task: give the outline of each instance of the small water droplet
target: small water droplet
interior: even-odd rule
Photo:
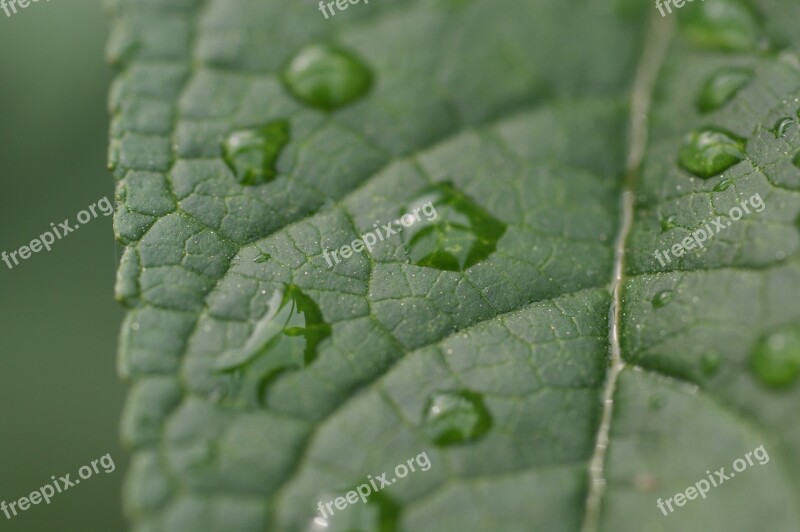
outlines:
[[[711,376],[716,373],[720,366],[721,359],[718,353],[709,351],[703,354],[701,360],[701,365],[703,373],[707,376]]]
[[[766,49],[768,45],[757,16],[750,6],[741,0],[705,0],[701,2],[697,2],[688,9],[681,10],[679,17],[683,33],[688,40],[698,46],[713,49],[733,51],[742,51],[760,49]]]
[[[728,178],[724,178],[712,188],[714,192],[722,192],[728,189],[734,182],[733,180]]]
[[[270,260],[272,256],[266,253],[261,253],[253,259],[253,262],[258,263],[264,263]]]
[[[706,113],[715,110],[723,106],[735,96],[739,90],[749,83],[753,77],[753,71],[742,68],[724,68],[711,75],[704,84],[700,91],[697,102],[697,106],[701,113]]]
[[[663,407],[665,403],[663,399],[659,396],[654,396],[649,397],[648,403],[648,407],[652,410],[659,410]]]
[[[289,122],[285,120],[276,120],[260,128],[234,131],[228,135],[223,144],[223,159],[241,184],[249,186],[263,184],[272,180],[277,174],[275,164],[282,150],[289,140]]]
[[[504,234],[507,228],[505,224],[490,214],[469,197],[457,189],[449,182],[442,182],[423,191],[403,212],[408,213],[421,208],[426,218],[405,229],[402,234],[410,259],[416,264],[451,271],[462,271],[484,260],[496,250],[497,243]],[[424,209],[429,204],[435,209]]]
[[[717,128],[705,128],[689,132],[684,139],[679,151],[678,160],[681,166],[698,177],[706,179],[722,172],[744,159],[745,140],[727,131]]]
[[[773,132],[776,138],[780,138],[784,137],[790,126],[796,123],[796,119],[792,117],[785,117],[777,121],[773,129]]]
[[[664,218],[661,218],[660,222],[661,228],[662,233],[670,230],[677,227],[676,223],[676,215],[670,215]]]
[[[653,297],[652,302],[654,308],[660,308],[665,306],[672,300],[674,296],[674,292],[671,290],[663,290],[658,293]]]
[[[281,373],[302,368],[315,361],[320,342],[331,335],[331,326],[325,322],[316,303],[296,286],[289,283],[284,289],[276,290],[269,302],[267,311],[256,325],[251,335],[242,347],[224,352],[215,363],[216,370],[231,374],[234,385],[228,396],[229,402],[238,405],[244,404],[250,406],[261,404],[265,395],[267,386]]]
[[[468,391],[438,393],[427,402],[424,416],[423,429],[437,446],[445,446],[477,440],[487,432],[491,425],[491,417],[483,402],[482,398],[479,394]]]
[[[349,51],[336,46],[325,44],[314,44],[301,49],[290,62],[283,75],[283,80],[288,89],[293,95],[306,104],[329,111],[351,103],[366,94],[372,83],[372,73],[362,60]]]
[[[788,327],[774,332],[762,338],[755,347],[750,360],[750,366],[754,373],[763,383],[776,388],[787,387],[796,381],[800,371],[800,331],[795,327]]]

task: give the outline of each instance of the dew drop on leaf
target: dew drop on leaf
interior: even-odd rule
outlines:
[[[375,492],[368,494],[366,504],[359,498],[355,504],[350,504],[343,510],[336,509],[334,515],[326,515],[324,519],[318,511],[312,517],[306,532],[386,532],[398,530],[398,522],[400,514],[400,505],[383,492]],[[357,484],[343,487],[339,490],[322,492],[313,500],[325,503],[333,501],[351,491],[357,491],[358,485],[363,484],[369,485],[372,480],[377,486],[381,486],[381,482],[372,478],[372,475],[365,475]],[[388,473],[385,478],[389,483],[392,477]]]
[[[701,365],[703,373],[707,376],[711,376],[716,373],[720,366],[721,359],[718,353],[712,352],[707,352],[702,355],[701,360]]]
[[[223,158],[240,184],[250,186],[263,184],[272,180],[277,174],[275,164],[282,150],[289,140],[289,123],[285,120],[275,120],[260,128],[234,131],[227,136],[223,143]]]
[[[780,138],[784,137],[790,126],[796,123],[796,119],[789,117],[785,117],[777,121],[773,129],[773,132],[776,138]]]
[[[412,201],[402,213],[413,213],[415,209],[419,209],[420,220],[404,229],[402,235],[411,260],[414,264],[450,271],[462,271],[484,260],[496,250],[497,243],[504,234],[507,228],[505,224],[490,214],[469,197],[457,189],[449,182],[443,182],[426,189]]]
[[[762,49],[766,49],[768,46],[757,15],[749,5],[743,0],[704,0],[700,2],[695,2],[690,9],[684,9],[679,12],[679,17],[683,33],[687,40],[698,46],[711,49],[733,51],[744,51]]]
[[[715,110],[723,106],[735,96],[737,92],[751,81],[753,74],[751,70],[740,68],[725,68],[716,72],[709,77],[701,89],[697,101],[697,106],[701,113],[706,113]]]
[[[424,413],[423,429],[437,446],[447,446],[476,440],[486,433],[491,425],[491,417],[483,402],[482,397],[478,394],[467,390],[457,392],[445,392],[436,394],[427,402]]]
[[[285,371],[297,370],[312,363],[316,359],[319,344],[331,334],[331,326],[325,322],[317,305],[295,285],[289,284],[274,293],[268,304],[268,310],[256,325],[251,335],[242,347],[227,351],[220,356],[215,365],[218,371],[231,373],[234,383],[233,390],[228,395],[233,402],[252,406],[261,404],[267,387],[277,376]]]
[[[672,300],[674,296],[674,292],[671,290],[665,290],[661,291],[654,296],[652,302],[654,308],[660,308],[665,306]]]
[[[734,182],[732,179],[724,178],[718,183],[713,187],[713,191],[716,192],[722,192],[728,189]]]
[[[762,338],[755,347],[750,360],[750,366],[755,375],[764,383],[772,387],[785,387],[795,382],[800,372],[800,331],[796,328],[786,328],[774,332]]]
[[[652,410],[660,410],[664,405],[664,399],[659,396],[651,396],[648,402],[648,407]]]
[[[705,128],[693,131],[686,135],[679,150],[678,159],[681,166],[698,177],[706,179],[722,172],[744,159],[745,140],[727,131],[717,128]]]
[[[676,215],[669,215],[669,216],[661,218],[660,223],[662,233],[670,230],[677,227],[676,222]]]
[[[351,103],[366,94],[372,84],[372,73],[363,61],[347,50],[329,44],[314,44],[301,49],[293,58],[283,73],[283,81],[290,92],[305,104],[329,111]]]

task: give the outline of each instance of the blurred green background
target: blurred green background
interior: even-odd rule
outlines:
[[[118,422],[126,387],[115,376],[116,339],[123,312],[112,298],[118,247],[113,240],[111,218],[101,216],[55,244],[50,252],[41,251],[11,270],[0,262],[0,406],[0,502],[18,499],[56,477],[69,473],[74,480],[80,467],[109,452],[118,467],[112,474],[100,473],[52,499],[50,505],[39,504],[8,521],[0,512],[0,531],[116,531],[125,529],[120,507],[120,490],[128,458],[119,445]],[[113,201],[113,180],[105,168],[108,124],[106,100],[112,72],[103,58],[108,26],[100,0],[55,1],[34,3],[9,18],[0,10],[0,164],[2,180],[0,199],[0,251],[13,251],[68,217],[74,222],[76,213],[105,196]]]

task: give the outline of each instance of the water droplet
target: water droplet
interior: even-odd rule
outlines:
[[[400,505],[382,491],[369,494],[365,505],[359,498],[357,503],[348,505],[344,510],[336,509],[334,515],[327,515],[324,519],[318,512],[312,517],[307,532],[366,532],[370,531],[387,532],[398,530],[398,523],[400,515]],[[351,491],[357,491],[357,484],[351,487],[333,491],[327,491],[318,495],[315,500],[320,501],[324,504],[333,501]],[[371,479],[376,485],[380,486],[380,482],[365,475],[359,484],[364,483],[368,484]],[[386,474],[386,480],[391,481],[390,477]]]
[[[251,335],[242,347],[226,351],[219,358],[215,364],[216,370],[232,374],[233,388],[228,395],[228,402],[252,406],[261,404],[268,385],[282,372],[300,369],[316,360],[319,344],[331,334],[331,326],[323,320],[321,312],[315,302],[294,285],[289,284],[284,289],[276,290],[268,304],[268,310],[256,325]]]
[[[665,218],[661,218],[660,222],[661,228],[662,233],[670,230],[677,227],[676,222],[676,215],[670,215]]]
[[[261,253],[253,259],[253,262],[258,263],[264,263],[270,260],[272,256],[266,253]]]
[[[663,290],[658,293],[653,297],[652,302],[654,308],[660,308],[665,306],[672,300],[674,296],[674,292],[671,290]]]
[[[659,396],[654,396],[649,397],[648,403],[648,407],[652,410],[659,410],[663,407],[665,403],[663,399]]]
[[[795,327],[788,327],[772,333],[762,338],[755,347],[750,360],[751,369],[760,380],[771,387],[785,387],[795,382],[800,372],[800,331]]]
[[[793,159],[793,164],[798,168],[800,168],[800,152],[798,152]]]
[[[774,132],[776,138],[780,138],[784,137],[790,126],[796,123],[796,119],[789,117],[785,117],[777,121],[773,129],[773,134]]]
[[[416,264],[451,271],[462,271],[484,260],[496,250],[497,243],[506,231],[507,226],[485,210],[469,197],[458,190],[449,182],[442,182],[423,191],[403,212],[410,213],[417,209],[422,211],[422,221],[404,229],[402,234],[411,260]]]
[[[745,140],[727,131],[717,128],[704,128],[687,134],[679,151],[678,160],[681,166],[698,177],[706,179],[722,172],[744,159]]]
[[[260,185],[270,181],[277,175],[275,164],[284,146],[288,143],[290,134],[289,122],[285,120],[277,120],[267,124],[261,128],[241,130],[230,133],[223,143],[223,159],[242,185]]]
[[[728,189],[734,182],[733,180],[728,178],[724,178],[712,188],[714,192],[722,192]]]
[[[707,352],[702,355],[701,361],[701,365],[703,373],[707,376],[711,376],[716,373],[720,366],[721,359],[718,353],[714,352]]]
[[[288,65],[283,75],[283,80],[290,92],[304,103],[325,110],[332,110],[348,104],[363,96],[369,89],[372,83],[372,73],[363,61],[347,50],[329,44],[314,44],[301,49]]]
[[[468,391],[438,393],[427,402],[424,415],[423,429],[437,446],[445,446],[477,440],[488,431],[491,425],[491,417],[483,402],[482,398],[479,394]]]
[[[741,0],[705,0],[701,2],[697,2],[688,9],[681,10],[679,16],[683,33],[688,40],[698,46],[713,49],[733,51],[743,51],[767,48],[767,43],[757,16],[750,6]]]
[[[697,106],[701,113],[706,113],[718,109],[732,99],[737,93],[741,89],[750,82],[753,77],[753,72],[747,69],[739,68],[724,68],[711,75],[704,84],[700,91],[697,102]]]

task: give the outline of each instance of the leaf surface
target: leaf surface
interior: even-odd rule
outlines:
[[[320,531],[318,506],[425,452],[431,464],[328,519],[326,531],[578,531],[799,529],[800,385],[770,386],[753,369],[752,354],[796,333],[798,326],[800,171],[793,161],[800,147],[800,63],[795,22],[800,5],[786,1],[739,2],[706,0],[652,23],[653,8],[636,1],[488,0],[416,0],[355,4],[326,20],[313,3],[241,0],[113,0],[109,58],[120,69],[111,93],[110,163],[117,185],[116,237],[126,245],[118,275],[117,298],[129,309],[120,338],[119,371],[132,385],[122,422],[123,440],[135,450],[125,489],[125,508],[135,531]],[[324,92],[327,108],[339,97],[348,104],[332,110],[310,105],[287,87],[284,69],[309,45],[335,45],[368,66],[371,79],[360,71],[359,98]],[[257,186],[242,185],[222,153],[229,133],[280,123],[280,149],[264,149],[276,172],[260,172]],[[713,126],[742,140],[739,161],[708,177],[691,174],[679,154],[688,133]],[[329,267],[325,255],[400,217],[433,190],[438,217],[412,237],[395,234]],[[655,499],[670,497],[761,444],[771,458],[665,517]],[[696,249],[661,266],[653,252],[671,247],[757,193],[765,202]],[[454,415],[431,420],[431,405],[460,405]],[[737,69],[730,79],[709,80],[723,69]],[[774,124],[793,117],[777,135]]]

